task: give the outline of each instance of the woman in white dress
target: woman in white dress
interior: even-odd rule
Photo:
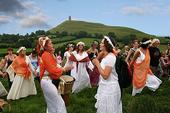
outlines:
[[[89,58],[87,52],[84,51],[84,46],[86,45],[82,42],[78,42],[77,45],[77,50],[73,52],[72,53],[69,59],[69,60],[68,64],[65,64],[68,65],[69,64],[70,65],[71,63],[74,67],[71,71],[71,76],[75,78],[75,79],[72,90],[73,93],[76,93],[87,87],[91,87],[89,75],[86,68],[88,68],[92,70],[94,67]]]
[[[9,75],[10,81],[12,82],[13,80],[13,83],[8,94],[7,98],[8,100],[10,99],[15,100],[21,98],[26,97],[30,95],[36,95],[37,93],[35,85],[34,80],[32,73],[33,68],[32,67],[30,59],[26,55],[26,48],[24,47],[20,47],[18,51],[16,52],[19,54],[14,60],[11,65],[10,65],[6,71]],[[14,75],[15,74],[17,75]]]
[[[71,55],[73,51],[74,47],[74,45],[72,44],[68,44],[67,46],[67,50],[64,54],[63,60],[65,60],[66,58],[66,60],[65,64],[67,64],[69,62],[69,58]],[[67,65],[65,65],[65,66],[66,66]]]
[[[137,92],[138,93],[142,93],[141,92],[146,85],[150,90],[154,91],[159,88],[159,86],[162,82],[161,80],[154,75],[150,69],[150,56],[148,48],[151,42],[152,41],[146,38],[143,38],[139,49],[138,48],[134,54],[134,56],[130,64],[130,66],[133,71],[133,87],[132,96],[135,96]]]
[[[95,96],[95,97],[97,100],[95,106],[97,109],[97,113],[122,113],[122,106],[121,97],[121,93],[118,81],[118,76],[115,69],[116,56],[114,55],[113,50],[115,48],[115,44],[113,40],[106,36],[105,35],[101,42],[100,47],[100,49],[104,56],[103,56],[100,64],[98,59],[93,59],[92,61],[94,65],[98,68],[100,75],[99,87],[98,88],[97,93]]]

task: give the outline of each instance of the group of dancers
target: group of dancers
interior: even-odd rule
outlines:
[[[49,37],[43,36],[38,39],[36,47],[37,57],[34,50],[31,55],[27,56],[25,47],[20,47],[17,52],[18,56],[12,54],[14,58],[5,58],[4,64],[9,63],[9,59],[11,60],[11,64],[7,66],[6,72],[1,74],[3,77],[7,76],[9,80],[10,88],[7,98],[8,100],[10,99],[14,100],[25,97],[29,95],[36,95],[37,93],[34,81],[34,78],[38,78],[47,104],[47,113],[66,113],[66,107],[64,102],[56,86],[58,79],[65,73],[70,74],[75,80],[72,89],[72,93],[78,93],[83,89],[88,87],[97,86],[98,88],[95,97],[97,100],[95,106],[97,109],[97,113],[122,113],[122,109],[121,92],[120,87],[118,81],[118,75],[115,68],[116,57],[121,54],[116,46],[116,42],[110,37],[104,36],[100,43],[100,50],[97,49],[98,43],[97,41],[94,41],[91,46],[91,48],[86,51],[84,42],[78,42],[76,45],[76,49],[74,50],[74,44],[68,44],[67,51],[63,54],[66,60],[65,65],[58,65],[61,63],[57,63],[55,54],[55,49],[51,39]],[[150,51],[149,49],[150,45],[153,41],[157,42],[159,40],[151,40],[147,38],[143,38],[140,44],[136,41],[134,41],[134,45],[132,49],[125,53],[126,59],[125,59],[128,64],[130,68],[129,69],[133,72],[133,76],[132,85],[133,85],[132,96],[134,96],[138,93],[140,93],[145,86],[154,91],[159,87],[162,82],[158,77],[154,75],[154,70],[151,69],[150,62]]]

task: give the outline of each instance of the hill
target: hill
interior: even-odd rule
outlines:
[[[59,32],[66,31],[69,33],[73,33],[71,34],[78,33],[80,31],[84,31],[90,34],[94,35],[96,33],[105,35],[109,33],[110,32],[114,32],[117,37],[120,38],[127,36],[131,34],[134,34],[138,37],[136,38],[149,37],[153,37],[153,35],[150,35],[138,30],[126,27],[114,26],[109,26],[102,24],[98,23],[94,23],[82,21],[78,21],[73,20],[69,21],[65,21],[59,25],[49,30],[49,32],[54,33],[57,31]]]

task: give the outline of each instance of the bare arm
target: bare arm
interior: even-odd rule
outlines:
[[[137,50],[134,54],[134,55],[130,64],[130,68],[133,69],[133,65],[136,60],[140,55],[140,52],[138,51]]]
[[[125,60],[127,63],[128,64],[130,63],[128,62],[132,53],[132,52],[133,51],[129,50],[128,54]]]
[[[96,68],[97,67],[99,72],[104,79],[107,79],[109,76],[112,70],[112,67],[108,66],[106,66],[103,70],[100,64],[98,59],[93,59],[93,61],[92,61],[95,66],[96,64]]]

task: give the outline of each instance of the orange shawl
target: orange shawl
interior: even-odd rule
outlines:
[[[30,72],[29,64],[26,63],[26,58],[25,57],[17,56],[14,60],[11,65],[14,70],[14,72],[18,75],[23,76],[23,77],[28,79],[31,75],[31,70]]]
[[[138,89],[143,88],[141,87],[145,86],[147,78],[147,74],[150,73],[152,73],[150,69],[150,56],[149,51],[147,48],[145,55],[145,59],[140,63],[136,63],[135,61],[134,65],[133,80],[133,85]]]
[[[55,59],[53,55],[46,51],[42,54],[42,56],[43,57],[39,58],[40,68],[40,77],[41,79],[44,75],[45,69],[49,74],[49,76],[53,79],[58,79],[62,74],[62,68],[59,68],[57,65],[56,59]]]

